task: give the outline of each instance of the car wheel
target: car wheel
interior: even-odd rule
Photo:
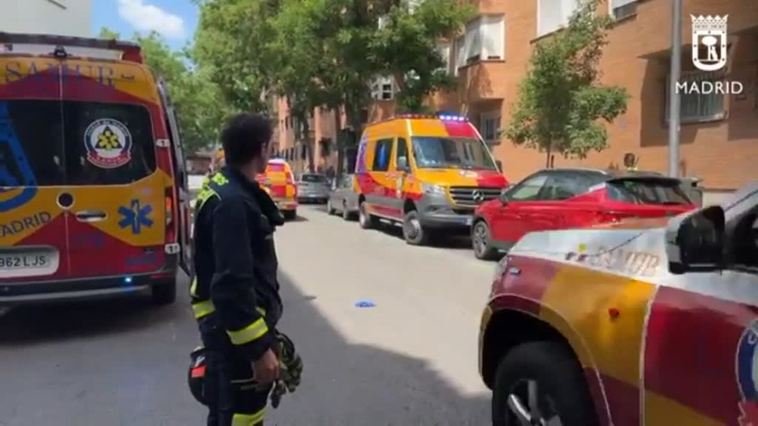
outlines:
[[[285,210],[284,212],[283,210],[283,215],[286,220],[293,220],[297,217],[297,213],[296,210]]]
[[[419,214],[415,209],[407,213],[404,217],[402,226],[403,232],[403,236],[406,242],[411,245],[425,245],[429,243],[430,237],[430,231],[421,225]]]
[[[366,209],[366,205],[365,201],[359,203],[359,224],[361,228],[365,229],[369,229],[376,228],[378,222],[375,217],[369,214]]]
[[[351,216],[350,212],[348,208],[346,200],[343,200],[342,207],[342,216],[343,220],[350,220]]]
[[[176,278],[174,278],[165,282],[155,283],[151,288],[151,295],[153,303],[157,305],[166,305],[171,304],[176,300],[177,288]]]
[[[582,372],[574,357],[562,343],[546,341],[524,343],[514,348],[502,359],[497,369],[492,401],[492,414],[493,426],[551,425],[568,426],[592,426],[598,424],[589,392]]]
[[[471,238],[473,251],[476,257],[483,260],[493,260],[496,258],[498,251],[492,246],[491,241],[490,230],[487,224],[484,220],[480,220],[473,225]]]
[[[331,203],[331,199],[327,200],[327,207],[326,205],[327,212],[329,215],[333,215],[335,214],[335,210],[332,205]]]

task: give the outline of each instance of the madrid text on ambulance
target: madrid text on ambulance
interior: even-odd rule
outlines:
[[[691,15],[692,25],[692,62],[697,69],[706,72],[713,72],[721,70],[726,66],[728,53],[727,47],[728,23],[728,15],[720,16],[699,16]],[[743,82],[735,81],[721,80],[717,78],[711,79],[706,78],[693,81],[677,81],[675,89],[677,94],[699,94],[708,95],[712,94],[733,95],[740,95],[744,90]]]

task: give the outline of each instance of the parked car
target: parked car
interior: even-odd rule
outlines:
[[[143,61],[139,45],[126,42],[57,36],[0,33],[0,44],[7,47],[0,56],[0,208],[0,305],[101,297],[150,291],[156,304],[172,303],[176,296],[178,269],[189,269],[189,201],[185,163],[174,110],[164,86]]]
[[[270,195],[286,219],[291,220],[297,216],[297,210],[298,204],[297,197],[298,191],[290,165],[284,159],[269,159],[265,172],[258,175],[256,179]]]
[[[653,173],[635,172],[613,172],[589,169],[546,169],[533,174],[503,192],[499,198],[484,203],[477,208],[471,229],[474,254],[481,259],[491,259],[496,257],[500,251],[506,251],[528,232],[583,227],[599,223],[616,222],[626,218],[671,216],[696,208],[683,188],[680,180]]]
[[[360,140],[356,164],[357,189],[359,196],[359,224],[364,229],[376,226],[380,218],[402,224],[404,238],[408,244],[425,245],[436,231],[452,232],[459,231],[467,232],[471,225],[475,207],[486,200],[496,199],[507,183],[489,149],[474,126],[466,118],[447,115],[419,115],[411,114],[368,125]]]
[[[358,194],[355,189],[355,180],[353,174],[346,174],[336,181],[334,187],[331,192],[327,204],[327,212],[331,215],[340,212],[344,220],[348,220],[358,213]]]
[[[673,218],[639,219],[594,228],[536,232],[524,236],[499,263],[482,317],[479,344],[479,368],[483,381],[492,391],[492,416],[494,425],[638,425],[755,424],[758,405],[758,225],[758,182],[739,190],[727,203],[689,212]]]
[[[298,201],[303,202],[313,202],[325,204],[329,198],[330,188],[330,184],[327,178],[324,174],[314,173],[303,173],[297,183],[298,191]]]

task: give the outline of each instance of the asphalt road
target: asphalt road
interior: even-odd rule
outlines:
[[[449,240],[436,247],[409,247],[402,241],[397,230],[363,231],[354,223],[326,215],[320,207],[301,208],[301,217],[276,232],[285,314],[280,327],[294,340],[306,363],[302,385],[295,394],[286,396],[278,410],[269,409],[267,425],[346,426],[488,425],[489,397],[477,374],[476,346],[478,322],[495,264],[474,260],[465,240]],[[0,318],[0,426],[203,425],[204,409],[192,400],[185,382],[188,354],[199,340],[184,291],[176,304],[161,308],[152,307],[147,299],[138,297],[104,302],[18,308]],[[354,304],[363,299],[375,303],[373,308],[358,308]]]

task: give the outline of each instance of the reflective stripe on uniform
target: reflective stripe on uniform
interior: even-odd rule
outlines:
[[[253,414],[249,414],[235,413],[232,419],[232,426],[254,426],[260,423],[264,420],[265,409],[261,409],[261,410]]]
[[[199,193],[195,202],[195,210],[199,212],[202,207],[210,198],[214,196],[219,198],[221,198],[216,191],[208,187],[201,190]]]
[[[263,318],[260,318],[253,322],[241,330],[231,331],[226,331],[234,345],[243,345],[251,342],[263,336],[268,332],[268,328]]]
[[[197,277],[194,277],[191,284],[190,291],[190,295],[194,297],[198,296],[197,295],[196,290],[197,292]]]
[[[221,173],[217,173],[212,176],[211,180],[218,185],[224,185],[228,183],[229,182],[227,178]]]
[[[199,319],[208,315],[216,311],[212,301],[208,300],[206,301],[197,302],[192,304],[192,309],[194,313],[196,319]]]

